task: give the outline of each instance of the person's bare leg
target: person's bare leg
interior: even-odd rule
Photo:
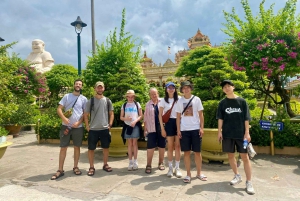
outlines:
[[[184,160],[185,168],[187,172],[187,176],[191,177],[190,161],[190,151],[184,151]]]
[[[153,149],[147,149],[147,166],[151,166],[152,165],[152,161],[154,153],[154,149],[155,151],[154,147]]]
[[[235,157],[235,153],[228,153],[228,157],[231,168],[236,176],[236,174],[238,174],[237,162],[236,161]]]
[[[159,152],[159,164],[163,163],[164,161],[165,148],[158,148]]]
[[[133,139],[127,139],[128,141],[128,159],[131,160],[132,160],[133,146]]]
[[[180,140],[178,136],[175,136],[175,146],[174,144],[175,148],[175,159],[176,161],[180,161],[181,153]]]
[[[88,150],[88,155],[90,166],[90,167],[94,167],[94,150]]]
[[[202,162],[202,157],[201,152],[194,152],[195,163],[196,165],[197,172],[197,176],[201,174]]]
[[[103,163],[105,166],[108,162],[109,150],[108,148],[103,148]]]
[[[69,147],[61,147],[59,155],[59,170],[62,171],[63,171],[64,161],[65,161],[67,149]]]
[[[251,181],[251,163],[247,153],[240,153],[240,155],[243,161],[244,167],[244,169],[246,176],[247,181]]]
[[[168,136],[167,139],[168,150],[167,154],[168,158],[168,161],[171,162],[173,161],[173,155],[174,141],[174,136]]]
[[[133,154],[135,161],[137,159],[138,151],[138,146],[137,139],[132,139],[132,142]]]
[[[78,164],[80,156],[80,147],[76,146],[74,146],[74,168],[79,166],[78,165]]]

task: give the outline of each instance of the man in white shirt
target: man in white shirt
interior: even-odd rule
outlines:
[[[176,122],[178,135],[180,139],[181,151],[185,152],[184,153],[184,161],[187,174],[183,181],[186,183],[190,183],[191,179],[190,154],[193,150],[195,157],[195,162],[197,170],[197,178],[203,181],[207,181],[207,177],[203,174],[201,174],[202,159],[201,152],[202,137],[204,133],[203,128],[204,130],[204,125],[203,106],[200,98],[191,94],[192,89],[193,89],[192,85],[189,81],[185,81],[181,83],[180,91],[184,94],[178,101],[176,109],[177,114],[177,118]]]

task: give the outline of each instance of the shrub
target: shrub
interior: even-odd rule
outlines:
[[[56,112],[56,108],[49,108],[48,111],[40,116],[40,119],[39,128],[38,125],[35,127],[36,131],[40,136],[40,139],[59,139],[59,133],[61,125],[61,120],[57,114]],[[38,129],[40,130],[37,130]]]
[[[0,126],[0,137],[5,136],[7,136],[9,132],[10,131],[8,131],[4,128]]]
[[[204,113],[204,127],[207,128],[217,128],[218,126],[218,122],[216,118],[216,114],[219,102],[220,101],[214,100],[209,100],[207,101],[203,101]]]

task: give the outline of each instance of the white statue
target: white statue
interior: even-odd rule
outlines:
[[[54,60],[49,52],[48,52],[44,50],[45,46],[45,44],[42,40],[38,39],[36,39],[32,41],[32,52],[28,55],[27,60],[32,64],[31,66],[35,67],[38,72],[44,73],[51,70],[51,69],[54,64]]]

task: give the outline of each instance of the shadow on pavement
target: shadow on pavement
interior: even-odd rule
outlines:
[[[186,194],[190,195],[199,194],[204,191],[208,191],[215,192],[217,188],[218,190],[218,192],[225,192],[233,194],[237,194],[243,196],[244,196],[245,190],[245,188],[243,188],[239,187],[239,188],[229,185],[229,182],[217,182],[215,183],[204,183],[197,185],[191,185],[191,189],[190,187],[186,192]],[[194,182],[192,181],[196,179],[194,178],[193,178],[191,182]]]

